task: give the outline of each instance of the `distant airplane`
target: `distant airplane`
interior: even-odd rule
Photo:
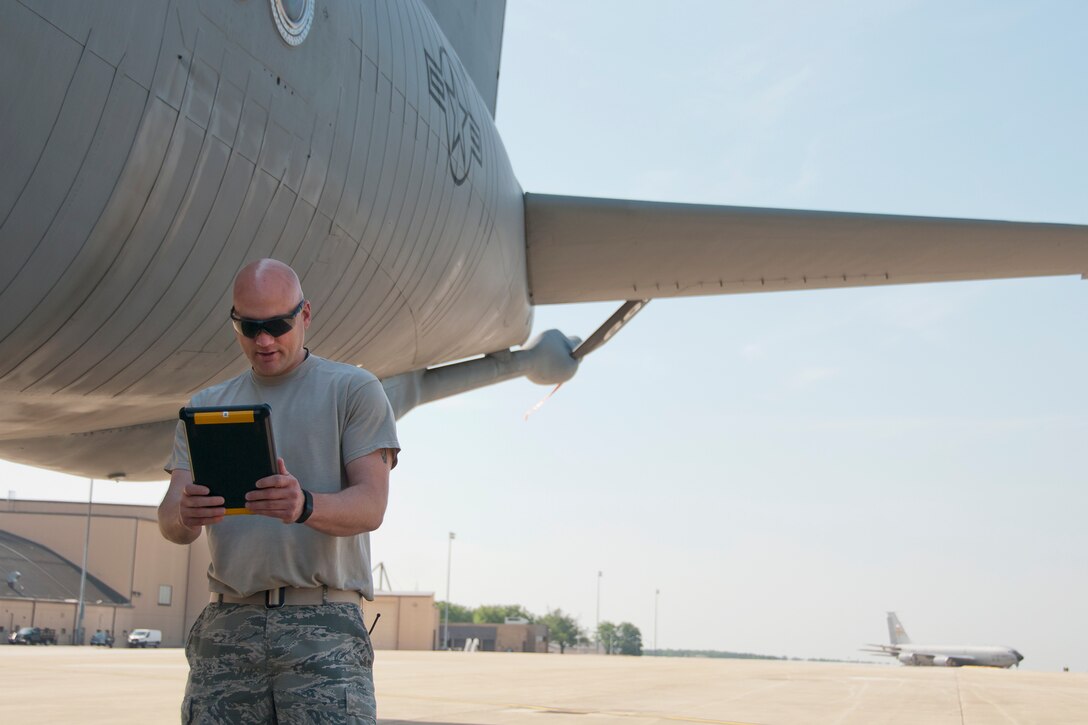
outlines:
[[[956,667],[966,665],[1009,668],[1014,665],[1018,666],[1023,657],[1016,649],[998,646],[934,645],[913,644],[899,620],[895,612],[888,612],[887,619],[890,641],[890,645],[873,644],[868,646],[875,649],[863,649],[862,651],[891,656],[896,658],[905,665],[918,666],[941,666]]]
[[[179,408],[192,392],[246,369],[227,320],[233,275],[253,258],[272,256],[293,265],[316,312],[306,341],[317,355],[366,367],[382,379],[398,416],[423,403],[517,377],[551,385],[570,379],[584,356],[606,341],[652,298],[1028,276],[1088,273],[1088,227],[629,201],[526,194],[518,183],[494,122],[505,7],[503,0],[173,0],[41,2],[0,2],[0,401],[0,458],[93,478],[162,479]],[[585,343],[551,329],[527,344],[535,305],[605,300],[622,305]]]

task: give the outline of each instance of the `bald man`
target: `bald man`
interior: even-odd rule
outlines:
[[[185,648],[191,669],[182,708],[183,723],[374,723],[373,651],[361,612],[361,599],[373,600],[368,533],[380,527],[386,510],[389,474],[399,453],[394,416],[380,381],[368,371],[315,357],[303,346],[312,313],[295,272],[284,263],[264,258],[245,266],[235,278],[231,319],[239,345],[251,364],[250,371],[193,395],[190,406],[270,404],[279,474],[258,480],[246,497],[249,516],[225,516],[224,499],[193,483],[184,428],[179,424],[169,465],[170,485],[158,510],[160,530],[167,540],[187,545],[206,530],[211,555],[209,571],[210,600],[192,628]]]

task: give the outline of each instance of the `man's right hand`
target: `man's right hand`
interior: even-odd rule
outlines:
[[[189,544],[199,536],[204,526],[215,524],[225,517],[224,499],[220,496],[210,496],[209,488],[193,483],[191,473],[184,469],[174,469],[171,474],[170,485],[158,510],[158,518],[160,530],[166,539],[179,544]]]
[[[188,483],[183,487],[179,510],[179,518],[182,525],[198,533],[202,526],[211,525],[222,521],[225,515],[225,499],[221,496],[209,496],[210,488],[193,483]]]

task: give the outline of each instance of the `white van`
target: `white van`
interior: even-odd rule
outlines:
[[[162,636],[160,630],[150,629],[136,629],[128,636],[128,646],[141,648],[152,647],[157,648],[161,646]]]

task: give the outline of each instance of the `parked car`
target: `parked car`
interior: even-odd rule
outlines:
[[[92,646],[105,646],[112,648],[114,641],[114,637],[109,631],[98,630],[91,636],[89,644]]]
[[[40,644],[45,645],[52,644],[56,645],[56,635],[55,630],[47,628],[31,627],[23,627],[10,634],[8,640],[10,644],[16,644],[33,645]]]
[[[152,647],[157,648],[161,646],[162,636],[160,630],[152,629],[136,629],[128,636],[128,646],[140,648]]]

